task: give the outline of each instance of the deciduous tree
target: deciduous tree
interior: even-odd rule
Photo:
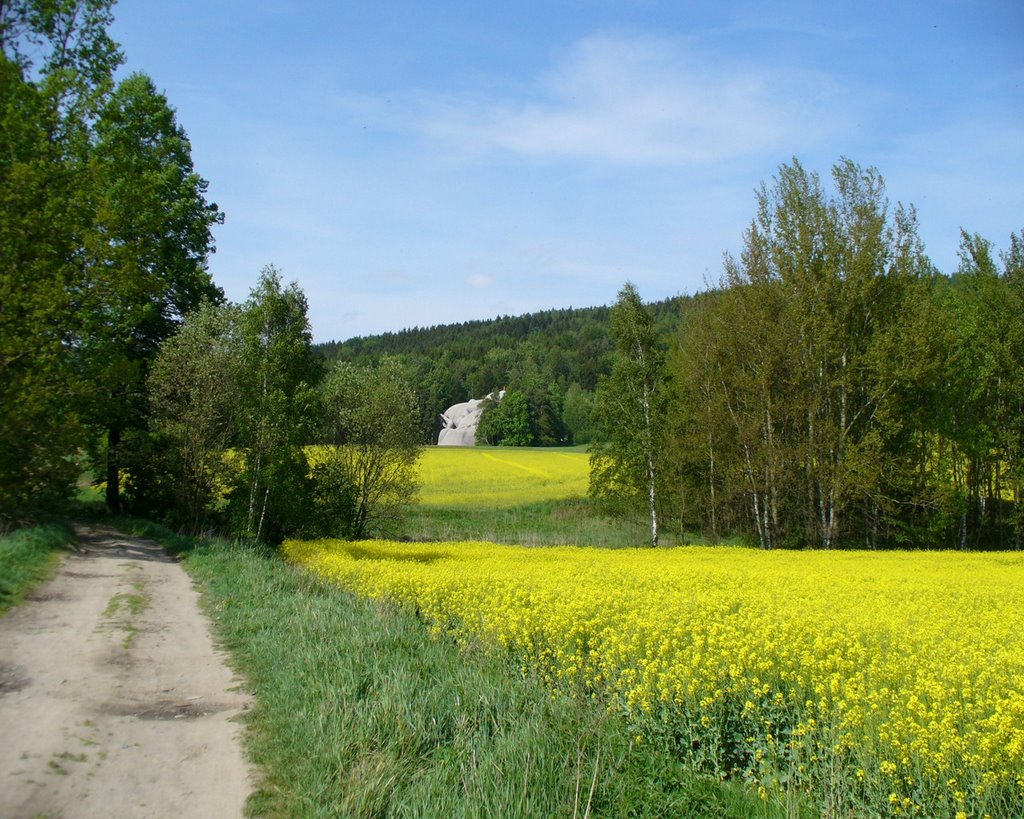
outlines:
[[[326,444],[314,459],[313,473],[315,509],[323,533],[358,538],[391,531],[407,506],[414,499],[418,482],[416,463],[419,456],[418,429],[419,412],[414,391],[401,365],[394,358],[384,358],[376,367],[365,367],[342,363],[335,366],[326,377],[320,390]]]
[[[121,437],[127,429],[145,427],[145,376],[161,342],[172,334],[184,316],[204,301],[220,302],[224,297],[209,275],[206,259],[214,249],[211,227],[224,221],[217,206],[206,201],[207,182],[194,171],[190,144],[165,96],[157,91],[149,77],[136,73],[121,82],[101,110],[95,126],[96,139],[89,158],[94,221],[86,246],[90,260],[89,287],[82,295],[80,310],[85,319],[79,351],[83,373],[91,385],[87,407],[91,424],[106,435],[105,464],[107,507],[115,512],[120,508]]]
[[[617,347],[611,374],[599,383],[595,402],[599,441],[591,446],[590,491],[596,498],[644,505],[649,515],[652,547],[657,547],[659,538],[659,485],[662,479],[662,434],[665,420],[664,355],[654,330],[652,316],[642,302],[635,286],[628,282],[620,291],[611,314],[611,328]]]

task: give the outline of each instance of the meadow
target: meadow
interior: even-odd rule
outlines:
[[[589,457],[584,447],[565,448],[453,447],[426,447],[420,459],[420,475],[423,482],[417,503],[411,506],[400,532],[395,533],[403,539],[418,541],[481,540],[528,546],[580,544],[615,548],[643,544],[649,537],[649,523],[642,515],[635,518],[606,515],[586,497],[589,477]],[[666,526],[661,534],[666,545],[701,542],[700,534],[676,531]]]
[[[933,552],[767,552],[733,547],[615,550],[569,546],[541,549],[468,541],[418,543],[387,541],[287,541],[284,556],[325,579],[368,598],[392,601],[417,611],[433,632],[465,646],[482,642],[556,691],[596,702],[627,721],[637,743],[651,745],[682,761],[692,770],[749,783],[768,802],[792,811],[802,802],[827,815],[992,817],[1024,815],[1024,555]],[[459,485],[467,487],[464,509],[480,509],[501,496],[500,484],[532,473],[497,463],[488,471],[482,451],[429,449],[423,476],[443,475],[441,460],[473,467]],[[558,504],[555,453],[530,453],[529,467],[549,482],[510,490],[504,496]],[[433,487],[428,478],[423,498],[459,508],[451,480]]]
[[[522,505],[585,495],[588,487],[589,469],[589,456],[582,450],[485,447],[429,447],[424,449],[419,463],[422,486],[419,503],[429,507],[484,507],[490,509],[505,509]]]

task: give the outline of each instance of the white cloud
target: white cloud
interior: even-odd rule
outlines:
[[[494,278],[485,274],[473,274],[467,277],[466,282],[468,285],[476,289],[482,289],[490,287],[494,284]]]
[[[529,158],[594,160],[626,164],[671,164],[711,162],[767,152],[793,152],[823,139],[841,127],[839,90],[827,76],[817,72],[768,69],[742,66],[673,39],[603,34],[580,40],[550,72],[538,80],[529,101],[472,98],[424,99],[420,127],[425,133],[470,154],[500,149]]]

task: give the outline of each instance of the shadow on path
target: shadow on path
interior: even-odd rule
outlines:
[[[78,556],[89,559],[124,559],[164,563],[178,563],[180,558],[168,554],[162,546],[155,541],[134,537],[127,539],[125,535],[107,527],[76,525],[75,532],[78,542]]]

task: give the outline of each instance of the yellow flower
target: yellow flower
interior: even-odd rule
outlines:
[[[719,757],[708,764],[750,760],[749,777],[775,783],[788,765],[808,787],[839,772],[861,783],[856,792],[882,794],[913,787],[916,803],[897,796],[868,810],[948,815],[950,800],[970,816],[1024,791],[1024,698],[1016,681],[1024,677],[1024,553],[771,552],[719,547],[605,550],[574,547],[532,549],[475,542],[423,543],[322,541],[286,541],[282,550],[288,559],[363,595],[415,606],[435,634],[449,636],[461,645],[489,643],[514,656],[515,664],[549,682],[600,700],[645,727],[667,717],[672,729]]]

